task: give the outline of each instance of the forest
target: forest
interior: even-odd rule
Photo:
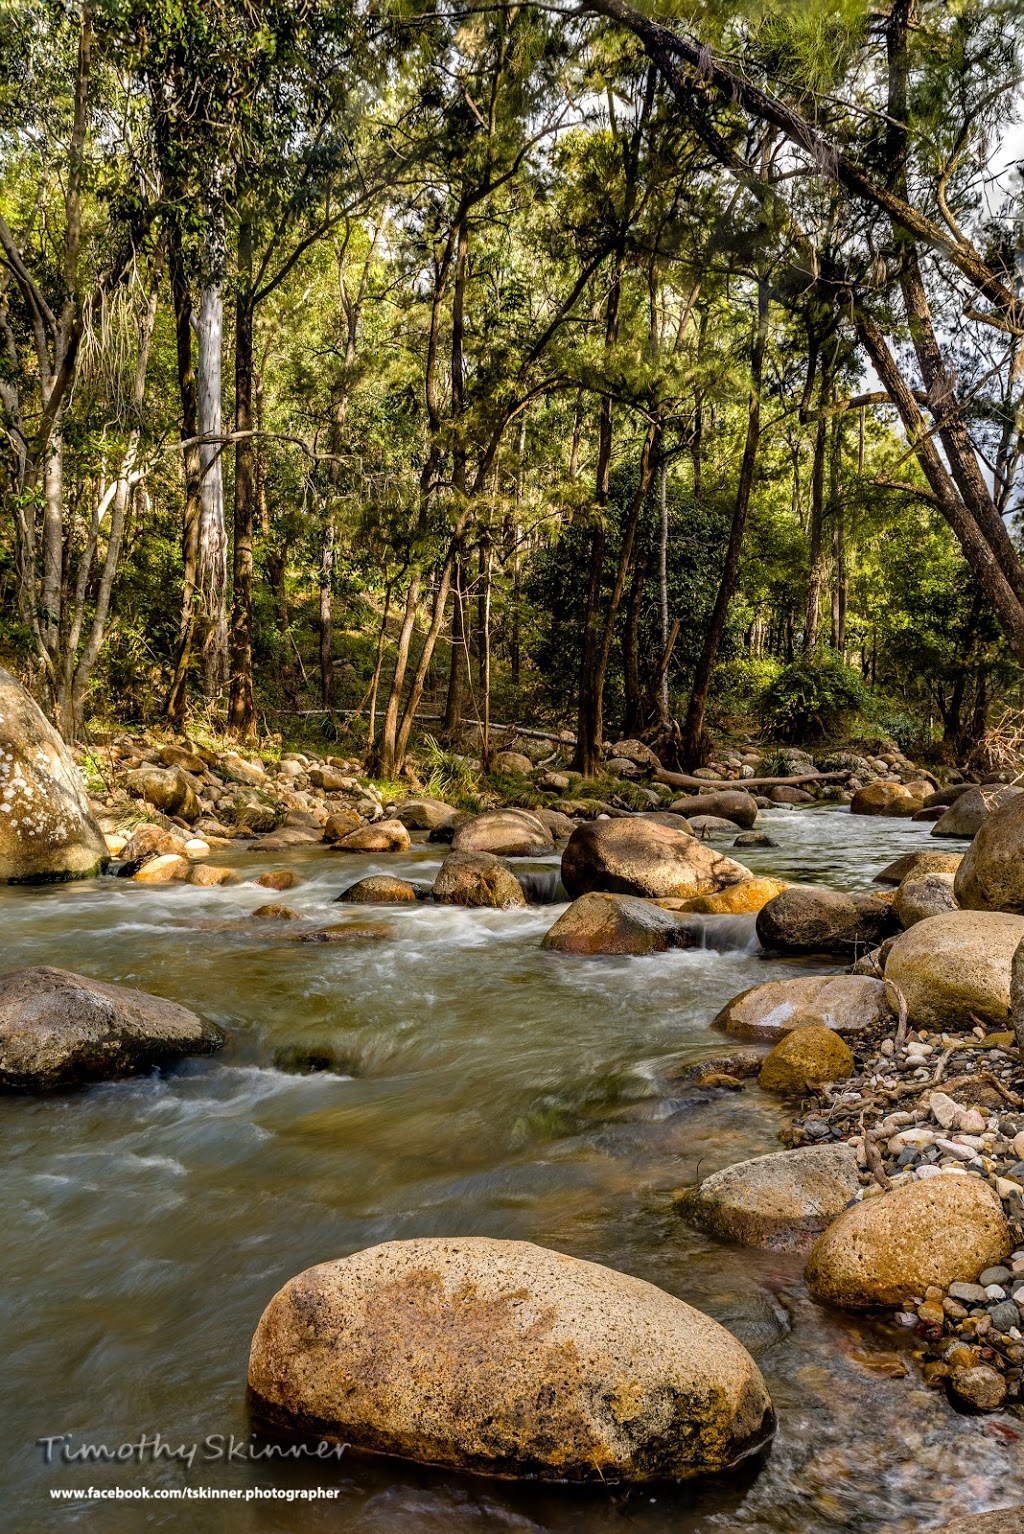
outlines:
[[[475,5],[440,11],[405,0],[206,0],[7,0],[0,11],[1,660],[26,681],[70,740],[105,724],[196,725],[240,738],[335,739],[391,779],[421,739],[457,743],[463,721],[508,722],[570,730],[580,773],[596,771],[605,739],[641,737],[669,767],[699,768],[719,739],[895,741],[902,750],[960,762],[1020,703],[1024,586],[1015,525],[1024,442],[1021,179],[1015,165],[1021,40],[1004,1],[780,4],[703,6],[693,42],[674,22],[686,7]]]

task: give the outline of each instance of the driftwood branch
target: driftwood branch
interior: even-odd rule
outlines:
[[[817,772],[788,777],[769,777],[716,781],[658,768],[653,771],[654,779],[671,787],[690,788],[711,792],[739,789],[744,790],[755,788],[781,786],[798,786],[808,783],[844,781],[852,776],[851,769],[829,772]]]

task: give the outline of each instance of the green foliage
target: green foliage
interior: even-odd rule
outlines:
[[[869,705],[869,694],[859,673],[849,666],[831,649],[818,647],[803,654],[783,669],[767,690],[764,701],[766,721],[773,732],[792,742],[825,740],[836,737],[849,727],[856,715]]]

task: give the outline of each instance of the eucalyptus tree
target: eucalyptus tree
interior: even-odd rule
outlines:
[[[1015,6],[983,0],[953,9],[932,0],[893,0],[880,17],[864,4],[834,12],[772,8],[753,18],[745,8],[703,17],[698,32],[679,25],[669,7],[662,22],[621,0],[586,0],[586,9],[613,21],[637,37],[665,80],[682,115],[754,205],[772,209],[807,277],[848,320],[899,417],[935,504],[948,521],[1017,658],[1024,659],[1024,572],[1001,513],[1013,501],[1020,473],[1024,306],[1019,287],[1020,217],[1016,199],[990,183],[991,145],[1011,121],[1019,96],[1021,35]],[[790,164],[766,177],[745,147],[750,122],[771,126],[788,145]]]
[[[105,12],[87,0],[68,7],[43,1],[4,9],[0,16],[0,328],[4,351],[0,383],[6,477],[4,498],[13,518],[18,609],[35,668],[50,696],[59,723],[70,736],[80,732],[87,684],[104,638],[128,500],[141,477],[139,428],[162,253],[149,239],[148,159],[135,105],[106,52]],[[79,515],[80,486],[68,487],[65,473],[69,438],[80,445],[97,420],[85,418],[85,400],[93,400],[100,423],[86,516]],[[127,359],[123,349],[137,323],[135,356]]]

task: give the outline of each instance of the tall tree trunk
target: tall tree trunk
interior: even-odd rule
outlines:
[[[198,390],[193,358],[192,337],[193,307],[184,269],[179,232],[172,226],[169,245],[169,272],[174,312],[176,355],[183,447],[184,498],[182,524],[183,585],[181,617],[174,672],[166,704],[166,712],[171,724],[180,729],[184,723],[187,679],[192,655],[197,615],[198,553],[202,498],[202,469],[199,443]]]
[[[333,639],[333,575],[335,563],[336,534],[333,519],[328,515],[321,530],[321,553],[319,569],[319,664],[321,684],[321,702],[324,709],[330,710],[334,708]]]
[[[826,583],[825,544],[824,534],[826,458],[828,435],[828,421],[822,410],[816,425],[811,481],[811,507],[809,531],[809,580],[805,616],[803,646],[805,652],[813,649],[818,642],[821,602]],[[822,394],[822,406],[825,401],[824,388]]]
[[[469,638],[467,620],[467,587],[464,556],[461,550],[456,557],[452,586],[451,649],[447,695],[442,727],[445,738],[450,741],[456,738],[462,723],[466,685],[469,675]]]
[[[227,676],[227,619],[226,604],[227,552],[222,463],[223,444],[222,405],[223,287],[219,277],[208,280],[201,293],[198,326],[198,415],[202,480],[197,566],[199,621],[205,694],[210,703],[217,699]]]
[[[769,296],[767,281],[760,279],[758,285],[757,315],[751,342],[751,385],[748,400],[748,417],[745,441],[725,558],[714,605],[695,673],[683,734],[682,759],[691,768],[703,762],[705,751],[705,721],[711,682],[724,632],[729,606],[737,586],[743,539],[755,475],[761,427],[760,403],[764,356],[768,330]]]
[[[669,628],[668,548],[669,540],[668,475],[667,464],[663,461],[659,475],[659,524],[658,569],[659,608],[662,656],[663,658],[668,644]],[[661,726],[667,727],[670,722],[668,667],[663,665],[657,690],[658,721]]]
[[[253,545],[255,494],[253,419],[253,363],[252,224],[245,215],[239,223],[237,255],[238,264],[235,339],[235,428],[236,432],[233,537],[233,586],[231,620],[231,658],[228,724],[230,731],[246,739],[255,735],[252,659],[253,590]]]
[[[573,767],[587,778],[599,771],[602,729],[601,702],[597,686],[597,663],[600,641],[600,612],[606,547],[610,470],[613,435],[613,404],[611,396],[607,394],[601,398],[598,429],[598,453],[595,477],[595,487],[587,566],[587,585],[581,638],[578,692],[577,743]],[[618,315],[621,292],[621,269],[616,269],[608,295],[605,318],[605,346],[608,351],[614,346],[618,331]]]

